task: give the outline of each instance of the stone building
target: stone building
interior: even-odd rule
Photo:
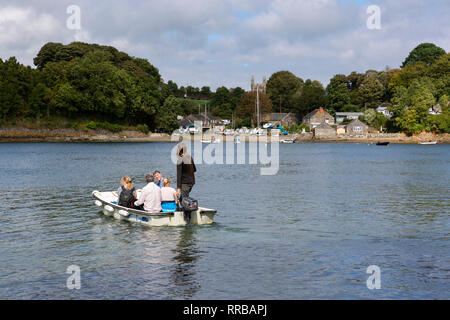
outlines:
[[[335,123],[334,117],[329,114],[323,107],[316,109],[313,111],[304,116],[302,122],[305,125],[307,125],[312,129],[316,127],[321,124],[326,124],[331,125]]]
[[[299,119],[297,115],[293,113],[265,113],[267,114],[262,114],[261,119],[261,123],[263,124],[268,123],[272,123],[275,127],[278,126],[285,126],[290,127],[288,126],[296,125],[299,123]]]
[[[367,125],[359,120],[356,119],[356,120],[351,121],[350,123],[346,125],[346,134],[352,136],[367,136],[368,130],[368,125]]]
[[[251,83],[251,92],[256,92],[257,90],[261,93],[266,93],[266,89],[267,83],[266,77],[263,77],[263,79],[262,83],[255,83],[254,77],[252,74]]]
[[[317,138],[323,137],[325,138],[332,137],[336,135],[336,131],[335,128],[334,128],[329,125],[325,123],[320,123],[322,124],[317,125],[313,130],[314,137]]]

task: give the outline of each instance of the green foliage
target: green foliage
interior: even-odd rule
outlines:
[[[69,119],[96,120],[78,127],[82,129],[99,128],[117,132],[123,129],[119,124],[137,126],[143,132],[157,128],[169,131],[178,127],[177,116],[195,113],[203,112],[206,104],[211,113],[228,120],[235,116],[236,123],[249,127],[254,121],[254,93],[247,93],[241,88],[220,87],[213,93],[209,87],[179,86],[171,80],[164,84],[158,69],[145,59],[133,57],[112,47],[76,42],[65,45],[51,42],[44,45],[34,59],[35,69],[23,66],[13,56],[5,61],[0,58],[0,122],[11,124],[22,119],[34,119],[36,126],[75,126],[72,121],[62,122],[56,119]],[[287,70],[273,73],[267,84],[267,95],[260,94],[261,112],[279,111],[305,114],[316,108],[326,106],[332,114],[338,111],[356,112],[370,107],[375,108],[382,102],[391,102],[390,110],[394,115],[388,120],[380,114],[370,111],[365,121],[378,128],[387,126],[390,131],[402,131],[412,134],[423,130],[448,133],[448,103],[450,95],[450,54],[432,44],[421,44],[414,49],[405,60],[401,69],[369,70],[363,73],[354,71],[347,75],[338,74],[333,77],[325,90],[319,81],[308,80],[304,81]],[[442,115],[429,115],[427,110],[438,102],[443,110]]]
[[[157,119],[157,129],[164,129],[168,132],[171,132],[178,128],[178,124],[177,115],[181,115],[183,111],[182,106],[180,102],[177,98],[173,96],[169,96],[164,102],[163,106],[158,110]]]
[[[280,71],[271,75],[267,83],[267,93],[272,101],[273,108],[279,110],[279,112],[289,112],[290,110],[289,102],[294,94],[303,86],[303,80],[297,77],[289,71]]]
[[[384,88],[381,82],[374,76],[370,76],[365,78],[362,83],[358,90],[364,107],[377,107],[380,103],[384,92]]]
[[[432,131],[440,133],[450,133],[450,112],[447,110],[440,115],[429,115],[428,117],[428,121],[427,121],[430,131]]]
[[[331,112],[337,112],[342,110],[344,106],[350,104],[350,97],[347,85],[346,78],[344,75],[335,75],[330,81],[326,89],[327,92],[328,106]]]
[[[145,124],[140,124],[136,126],[137,131],[139,131],[145,134],[148,134],[150,130],[149,129],[147,125]]]
[[[437,59],[442,55],[446,54],[445,50],[431,43],[422,43],[415,48],[410,52],[408,56],[403,63],[402,68],[409,64],[413,64],[418,62],[422,62],[429,66]]]
[[[245,124],[240,124],[237,126],[245,126],[250,127],[253,123],[256,127],[257,120],[255,106],[257,97],[256,96],[256,92],[245,92],[242,96],[240,101],[236,109],[235,116],[239,119],[245,122]],[[272,103],[269,97],[263,93],[259,93],[259,100],[260,114],[269,113],[272,111]]]
[[[360,107],[357,105],[351,104],[347,104],[349,105],[345,105],[341,110],[343,112],[360,112]]]
[[[327,101],[326,96],[326,92],[322,85],[319,81],[307,79],[301,89],[298,91],[291,97],[290,102],[292,108],[295,112],[299,114],[304,115],[308,113],[317,108],[325,106]]]
[[[113,124],[110,123],[105,121],[106,122],[101,122],[89,121],[83,125],[85,128],[95,130],[100,129],[104,129],[112,132],[115,133],[121,132],[123,129],[123,127],[121,125]]]
[[[297,125],[292,125],[286,128],[286,130],[290,133],[288,134],[297,133],[301,133],[305,128],[305,132],[310,132],[310,127],[303,124],[299,124]]]
[[[211,107],[211,113],[216,116],[220,117],[224,119],[231,119],[234,112],[244,92],[242,88],[238,87],[233,89],[228,89],[223,86],[219,87],[213,95],[210,101]]]
[[[382,114],[376,111],[375,109],[369,108],[364,113],[362,120],[371,126],[375,128],[380,129],[385,128],[387,123],[387,118]]]
[[[375,109],[369,108],[364,113],[363,118],[366,123],[370,125],[373,125],[374,120],[376,119],[377,113]]]

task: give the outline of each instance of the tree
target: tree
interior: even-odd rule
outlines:
[[[213,95],[210,101],[211,107],[212,107],[211,111],[213,115],[221,117],[227,119],[231,119],[234,110],[233,105],[233,101],[232,96],[230,92],[226,87],[222,86],[222,87],[217,88],[216,92]]]
[[[374,75],[365,78],[358,90],[361,97],[362,101],[364,107],[377,107],[380,103],[382,97],[384,93],[384,88],[382,84]]]
[[[423,124],[427,118],[429,108],[433,106],[437,102],[433,94],[434,88],[429,78],[414,79],[408,89],[408,94],[410,98],[410,102],[412,107],[416,112],[417,116],[417,121]]]
[[[157,127],[160,129],[164,129],[168,132],[171,132],[178,128],[178,123],[177,116],[182,114],[182,109],[180,101],[174,96],[169,96],[164,102],[163,106],[159,108],[157,115]]]
[[[244,92],[236,108],[236,115],[241,121],[242,125],[249,126],[256,123],[257,119],[256,112],[256,92]],[[260,114],[266,113],[270,113],[272,110],[272,102],[268,95],[260,92],[259,96],[259,100]]]
[[[350,104],[350,96],[348,90],[346,79],[345,75],[336,75],[330,79],[330,83],[328,85],[326,89],[327,95],[327,102],[329,109],[333,112],[341,111],[344,106]]]
[[[30,108],[33,115],[38,119],[40,118],[46,108],[47,103],[45,94],[47,89],[44,84],[41,82],[36,84],[36,85],[31,92],[29,100]]]
[[[322,85],[319,81],[307,79],[304,84],[302,90],[293,95],[291,99],[292,108],[298,113],[304,115],[317,108],[322,107],[326,104],[326,92]]]
[[[178,88],[177,84],[174,82],[170,80],[169,80],[167,84],[169,90],[172,94],[173,95],[175,96],[177,94]]]
[[[246,91],[239,87],[235,87],[237,88],[230,89],[231,101],[233,112],[235,111],[237,106],[240,102],[242,97],[245,92]]]
[[[446,54],[445,50],[431,43],[422,43],[416,47],[410,52],[408,56],[402,64],[402,68],[409,64],[413,64],[418,62],[422,62],[429,66],[442,55]]]
[[[377,114],[377,112],[375,111],[376,110],[371,108],[364,111],[364,116],[363,114],[364,121],[370,125],[373,125],[374,120],[375,121]]]
[[[273,105],[279,106],[279,111],[281,114],[282,109],[289,111],[288,102],[292,95],[302,87],[303,81],[302,79],[297,77],[289,71],[280,71],[271,75],[267,83],[267,93],[272,101]]]
[[[408,64],[404,67],[397,74],[393,75],[389,83],[388,88],[392,91],[395,87],[400,86],[405,86],[405,87],[409,86],[410,82],[414,79],[420,78],[426,76],[427,72],[428,72],[428,68],[424,62],[418,62],[414,64]]]
[[[434,62],[430,67],[427,74],[432,80],[437,92],[436,91],[437,97],[444,95],[450,96],[450,53],[448,53],[443,55],[436,60]]]
[[[56,56],[57,52],[64,46],[60,43],[57,43],[49,42],[42,47],[35,58],[33,60],[34,63],[38,69],[43,69],[44,66],[49,62],[55,62],[56,60]]]
[[[203,86],[200,90],[201,98],[204,99],[210,99],[212,94],[211,90],[209,86]]]

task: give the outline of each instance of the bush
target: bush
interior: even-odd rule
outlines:
[[[304,128],[305,130],[305,132],[310,132],[310,127],[306,125],[302,124],[298,124],[300,125],[292,125],[288,127],[287,126],[287,130],[290,134],[295,133],[301,133]]]
[[[89,129],[96,130],[97,128],[97,123],[93,121],[91,121],[87,123],[86,122],[85,127]]]
[[[123,127],[119,125],[110,123],[105,121],[106,122],[99,122],[91,121],[85,124],[85,126],[86,128],[94,130],[99,129],[104,129],[112,132],[115,133],[121,132],[123,129]]]
[[[139,124],[141,125],[137,125],[136,129],[138,129],[136,130],[145,134],[148,134],[149,133],[149,129],[147,125],[145,124]]]
[[[102,128],[108,130],[114,133],[122,132],[123,128],[121,125],[113,124],[112,124],[108,122],[103,122],[96,125],[100,128]]]

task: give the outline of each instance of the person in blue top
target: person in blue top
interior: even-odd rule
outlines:
[[[163,186],[163,180],[164,180],[162,175],[160,171],[156,170],[153,174],[154,178],[154,182],[158,187],[162,188]]]
[[[163,186],[161,189],[161,194],[162,198],[161,201],[162,211],[165,212],[175,212],[177,208],[177,193],[175,189],[171,187],[170,188],[171,181],[168,177],[163,180]]]

